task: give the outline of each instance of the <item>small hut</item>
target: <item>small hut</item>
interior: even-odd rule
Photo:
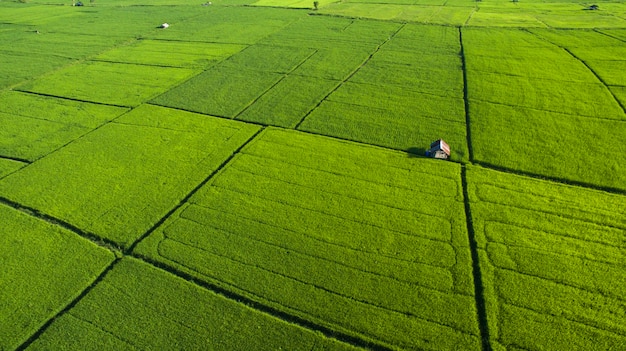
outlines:
[[[439,159],[448,159],[450,156],[450,148],[448,144],[443,140],[439,139],[430,144],[430,149],[426,152],[426,156]]]

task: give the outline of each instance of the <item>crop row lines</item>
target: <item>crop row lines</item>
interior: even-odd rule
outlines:
[[[171,265],[137,254],[132,254],[132,256],[165,271],[184,279],[201,287],[226,298],[243,304],[261,312],[289,323],[303,327],[320,333],[328,337],[359,347],[367,348],[376,351],[393,351],[389,347],[344,333],[286,312],[266,304],[263,304],[247,296],[223,287],[222,283],[241,291],[246,291],[239,287],[231,285],[230,283],[219,281],[220,285],[203,280],[198,279],[186,271],[176,268]],[[195,272],[194,269],[186,267],[183,263],[168,259],[172,262],[182,267],[186,270]],[[252,291],[247,293],[253,295]]]
[[[328,191],[327,189],[305,185],[300,183],[287,181],[285,180],[272,177],[261,174],[255,173],[249,170],[241,169],[234,167],[231,168],[236,169],[241,172],[250,174],[254,176],[271,180],[281,183],[292,185],[299,187],[315,190],[319,193],[322,193],[336,195],[340,197],[347,198],[360,201],[367,203],[378,205],[395,210],[404,211],[435,218],[439,218],[439,217],[429,213],[421,212],[388,204],[384,204],[375,201],[352,195],[344,194],[338,192]],[[390,188],[407,189],[403,187],[393,186],[389,186]],[[431,193],[423,192],[415,191],[421,194],[432,195]]]
[[[447,329],[451,329],[457,332],[468,334],[452,326],[428,319],[410,312],[398,310],[380,305],[372,302],[356,298],[353,296],[346,295],[317,284],[312,283],[257,265],[233,258],[233,257],[216,253],[190,243],[186,243],[169,237],[167,240],[173,241],[181,245],[189,247],[193,249],[201,251],[206,254],[222,258],[236,263],[241,265],[250,267],[305,285],[321,290],[329,294],[337,296],[341,298],[378,309],[405,316],[418,319]],[[176,262],[179,264],[202,275],[206,275],[181,262]],[[293,307],[282,305],[283,308],[288,309],[293,309]],[[305,311],[299,310],[300,313],[309,314]],[[271,302],[281,305],[276,301]],[[166,254],[162,257],[168,258]],[[431,290],[439,292],[439,291],[431,289]]]
[[[554,280],[540,276],[505,267],[498,266],[492,263],[491,264],[495,267],[500,270],[505,271],[524,276],[529,277],[554,284],[563,286],[578,290],[583,291],[587,293],[598,295],[606,298],[615,300],[623,302],[626,302],[626,300],[624,297],[616,295],[610,295],[606,294],[601,291],[595,291],[581,286],[577,286],[572,284],[561,281]],[[501,295],[496,292],[499,297],[506,299],[506,296]]]
[[[415,263],[414,261],[402,258],[400,258],[383,254],[373,251],[360,250],[338,243],[330,241],[324,240],[321,238],[309,235],[305,232],[299,232],[292,229],[278,226],[270,223],[264,222],[259,219],[250,217],[240,214],[238,216],[247,220],[255,222],[263,225],[293,233],[297,235],[303,236],[316,241],[326,244],[338,247],[344,250],[348,250],[360,253],[369,254],[374,254],[379,255],[388,259],[402,262],[411,263]],[[221,212],[225,214],[231,214],[223,210],[211,208],[203,206],[196,204],[193,205],[201,207],[214,211]],[[418,264],[425,265],[440,268],[444,268],[442,267],[436,266],[421,262]]]
[[[86,288],[75,298],[66,306],[55,314],[53,317],[48,320],[33,334],[29,337],[26,341],[16,348],[16,351],[23,351],[46,331],[46,330],[54,321],[70,311],[74,307],[97,285],[102,281],[105,277],[121,259],[121,257],[116,257],[116,259],[106,267],[104,269],[92,283]]]
[[[558,318],[564,319],[568,321],[585,327],[594,329],[600,331],[604,333],[610,333],[616,336],[621,336],[620,334],[612,330],[605,329],[603,328],[582,322],[582,321],[570,318],[564,315],[558,315],[544,311],[540,311],[535,309],[533,309],[527,306],[522,306],[509,302],[505,302],[505,304],[516,308],[532,312],[541,315],[545,315],[553,317]]]
[[[333,89],[323,98],[309,111],[302,118],[295,126],[294,129],[299,130],[301,125],[311,113],[321,105],[325,101],[336,91],[351,78],[366,64],[370,61],[375,54],[398,33],[407,24],[402,24],[399,28],[394,31],[383,43],[379,44],[369,56],[357,67],[349,74]]]
[[[392,276],[358,268],[348,264],[343,263],[338,260],[334,260],[290,247],[279,245],[274,242],[242,235],[233,231],[228,231],[218,227],[204,223],[188,218],[184,218],[184,219],[209,228],[226,233],[228,235],[237,236],[244,239],[261,243],[266,245],[298,254],[304,256],[328,262],[364,273],[386,278],[397,282],[403,284],[418,286],[425,289],[444,293],[448,293],[448,290],[437,289],[429,286],[400,279]],[[448,268],[420,262],[419,264],[422,265],[446,270],[451,272]],[[164,238],[171,240],[176,241],[182,244],[184,243],[172,237],[168,237],[167,228],[164,232]],[[366,253],[369,254],[375,255],[372,253]],[[200,249],[200,247],[195,247]]]
[[[361,224],[389,231],[401,236],[412,238],[418,237],[429,240],[447,243],[450,243],[445,240],[439,240],[431,238],[425,237],[411,233],[407,233],[399,231],[395,229],[389,228],[385,228],[377,224],[364,221],[346,218],[333,213],[329,213],[319,210],[311,208],[304,207],[296,204],[291,204],[285,203],[251,193],[247,193],[236,189],[231,189],[213,184],[212,187],[220,188],[225,190],[247,196],[258,198],[269,202],[276,203],[296,208],[310,212],[321,214],[327,216],[336,218],[340,220]],[[414,211],[404,210],[408,212],[418,213]],[[428,215],[435,218],[441,218],[436,216]]]
[[[256,132],[240,146],[212,172],[190,192],[162,218],[158,221],[147,231],[131,244],[124,252],[126,254],[130,254],[138,244],[160,226],[175,212],[181,207],[196,193],[217,174],[249,143],[257,137],[265,128],[261,128]]]
[[[132,347],[133,349],[142,350],[142,348],[135,344],[131,341],[123,338],[118,335],[115,334],[94,323],[93,322],[79,316],[75,315],[70,311],[67,314],[67,315],[83,322],[91,325],[92,327],[97,329],[124,343]]]

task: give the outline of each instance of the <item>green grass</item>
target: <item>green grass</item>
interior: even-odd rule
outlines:
[[[235,54],[245,48],[245,46],[236,44],[225,44],[190,42],[181,42],[157,40],[149,40],[138,40],[127,46],[119,47],[105,52],[95,57],[96,60],[163,66],[189,68],[205,68],[213,65]]]
[[[174,107],[201,113],[223,117],[235,117],[262,94],[274,86],[284,76],[277,73],[250,70],[240,67],[236,68],[217,66],[191,79],[151,101],[162,106]]]
[[[263,303],[331,328],[397,347],[413,349],[435,344],[442,348],[477,349],[479,344],[468,243],[465,232],[458,165],[408,157],[404,154],[288,131],[268,129],[197,193],[158,230],[137,247],[138,253],[182,269],[199,278],[231,289]],[[434,183],[440,184],[436,190],[429,187]]]
[[[71,59],[61,57],[45,55],[35,55],[24,53],[0,53],[0,61],[3,63],[0,66],[0,88],[7,88],[32,79],[51,71],[72,63]]]
[[[209,117],[152,106],[143,106],[73,143],[59,151],[3,179],[0,183],[0,194],[72,224],[87,231],[116,242],[121,246],[129,245],[163,217],[174,206],[202,181],[255,132],[258,128],[240,123],[214,119]]]
[[[0,272],[0,331],[0,350],[12,350],[24,342],[46,322],[80,294],[82,290],[89,286],[114,258],[112,253],[56,225],[39,220],[28,214],[0,204],[0,222],[2,226],[0,238],[0,261],[2,265]]]
[[[67,67],[19,87],[20,90],[93,102],[126,106],[137,106],[143,102],[163,92],[195,74],[194,70],[189,69],[103,62],[85,62]]]
[[[473,167],[468,170],[470,205],[478,245],[486,299],[489,327],[493,347],[500,349],[610,349],[619,348],[626,343],[626,327],[623,322],[626,317],[623,308],[624,285],[616,283],[625,280],[623,247],[626,222],[621,214],[626,210],[623,197],[596,191],[578,188]]]
[[[188,8],[196,15],[183,21],[175,22],[165,17],[160,22],[156,22],[155,26],[167,21],[171,25],[168,29],[151,32],[147,37],[152,38],[193,41],[234,44],[254,44],[267,37],[281,30],[290,24],[305,16],[306,12],[283,9],[233,6],[211,6],[201,7],[199,1],[198,6]]]
[[[89,132],[93,129],[119,116],[128,110],[122,108],[92,104],[41,96],[12,91],[0,92],[0,120],[3,127],[0,131],[0,155],[33,161],[42,157]]]
[[[620,147],[626,140],[626,121],[590,118],[481,102],[470,102],[470,126],[475,160],[487,164],[564,180],[604,187],[626,190],[626,174],[624,170],[626,160]],[[607,145],[617,145],[617,147],[607,147]]]
[[[213,350],[348,350],[357,349],[258,311],[235,301],[209,291],[173,275],[131,258],[124,258],[77,305],[53,323],[27,350],[112,350],[135,350],[139,349],[180,350],[202,349]]]
[[[285,74],[290,72],[305,61],[315,53],[315,49],[298,47],[271,45],[273,46],[259,45],[253,45],[248,47],[244,50],[228,59],[224,64],[225,67],[244,69],[251,69],[265,72],[269,72]]]
[[[25,166],[26,164],[21,162],[12,160],[10,159],[6,159],[0,158],[0,178],[4,177],[9,174],[14,172]]]
[[[50,32],[46,26],[30,26],[26,28],[21,28],[4,32],[0,32],[0,40],[5,46],[3,53],[28,54],[28,58],[24,60],[25,62],[36,57],[47,56],[51,55],[55,56],[75,59],[79,59],[94,55],[115,45],[118,45],[126,41],[122,38],[110,37],[102,35],[88,35],[80,33],[62,33]],[[76,45],[78,41],[81,45]]]
[[[247,121],[271,125],[293,128],[306,116],[308,112],[316,108],[316,105],[340,83],[335,81],[310,77],[306,77],[294,75],[290,75],[281,81],[269,91],[264,94],[243,112],[237,116],[237,119]]]

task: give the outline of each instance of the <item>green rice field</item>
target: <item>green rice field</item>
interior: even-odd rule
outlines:
[[[585,3],[568,0],[201,0],[92,0],[80,2],[69,0],[0,0],[0,351],[47,350],[347,350],[591,351],[626,350],[626,3],[615,0]],[[451,147],[448,161],[426,157],[430,144],[441,138]]]

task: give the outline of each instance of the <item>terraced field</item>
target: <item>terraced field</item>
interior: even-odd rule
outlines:
[[[222,0],[192,3],[180,0],[92,0],[78,7],[65,0],[0,0],[0,274],[0,350],[626,350],[626,85],[626,4],[602,0],[596,10],[572,1],[364,0],[306,2],[301,0]],[[431,142],[442,137],[452,148],[448,162],[423,157]]]

